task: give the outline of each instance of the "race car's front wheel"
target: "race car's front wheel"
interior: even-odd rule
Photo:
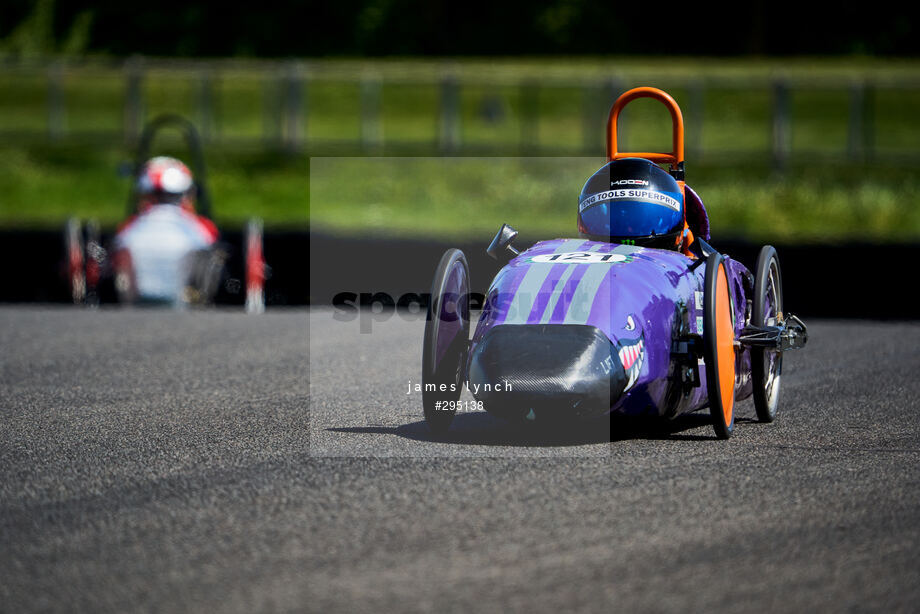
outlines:
[[[63,235],[66,266],[66,275],[69,294],[74,304],[83,304],[86,297],[86,281],[85,252],[81,223],[76,218],[69,218],[66,224]]]
[[[470,315],[469,296],[470,287],[468,265],[463,252],[452,248],[444,254],[437,268],[432,285],[424,336],[422,370],[424,416],[431,431],[436,435],[443,435],[448,430],[456,412],[457,405],[466,377],[466,365],[469,348]]]
[[[761,248],[756,267],[751,324],[759,327],[780,325],[783,320],[783,302],[781,273],[776,250],[768,245]],[[762,422],[771,422],[775,419],[778,403],[782,362],[782,351],[755,346],[751,348],[752,378],[754,403],[758,419]]]
[[[263,253],[263,226],[261,220],[253,219],[248,222],[245,238],[245,272],[246,288],[245,309],[246,313],[263,313],[265,308],[265,300],[264,285],[267,274],[267,269]]]
[[[710,412],[715,433],[719,439],[728,439],[733,434],[734,420],[733,410],[734,402],[735,366],[734,327],[730,291],[726,270],[722,256],[718,254],[711,254],[707,260],[705,274],[704,315],[704,356]]]

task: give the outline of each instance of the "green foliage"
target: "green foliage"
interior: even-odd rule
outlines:
[[[310,227],[347,235],[460,238],[490,236],[503,221],[512,224],[528,237],[572,236],[575,231],[576,198],[585,180],[603,161],[599,158],[319,158],[213,150],[209,152],[209,175],[216,219],[221,227],[239,227],[252,215],[263,217],[269,227]],[[746,237],[756,240],[840,241],[844,240],[917,241],[920,237],[920,180],[910,167],[866,165],[829,166],[800,163],[781,176],[773,173],[767,165],[725,163],[695,165],[687,180],[703,197],[710,214],[715,237]],[[94,218],[110,228],[125,217],[129,183],[115,171],[127,155],[116,149],[0,146],[0,226],[57,228],[70,216]],[[182,150],[168,148],[163,152],[181,156]]]
[[[72,0],[60,3],[54,20],[70,22],[79,11],[93,11],[97,21],[90,49],[96,53],[185,57],[246,56],[250,57],[487,56],[618,54],[731,56],[736,55],[777,56],[828,54],[916,57],[920,48],[915,30],[916,11],[910,3],[876,0],[871,6],[855,3],[802,2],[789,6],[760,1],[736,4],[728,9],[720,3],[697,2],[691,5],[651,7],[643,2],[591,2],[584,0],[504,0],[500,2],[455,3],[426,0],[338,0],[334,2],[280,2],[238,7],[227,2]],[[0,22],[21,18],[22,8],[31,0],[6,0],[0,4]]]
[[[208,126],[203,126],[201,72],[153,67],[143,81],[144,117],[174,111],[195,120],[212,138],[208,156],[216,216],[220,225],[240,225],[251,215],[263,216],[269,226],[311,226],[349,234],[429,235],[447,237],[488,235],[502,222],[513,223],[529,236],[569,235],[574,232],[575,200],[584,180],[600,165],[610,90],[579,85],[610,74],[610,59],[468,60],[450,65],[463,85],[459,95],[459,137],[473,151],[516,152],[525,136],[546,153],[596,151],[595,157],[539,158],[309,158],[260,151],[277,137],[281,84],[273,73],[230,66],[212,78]],[[920,183],[911,163],[920,152],[919,90],[900,87],[917,79],[917,62],[768,61],[635,59],[616,61],[623,87],[649,83],[667,88],[682,105],[687,126],[688,180],[706,200],[716,234],[768,239],[845,240],[918,240],[920,233]],[[71,215],[96,218],[111,227],[125,215],[128,185],[114,170],[130,154],[116,146],[124,124],[125,76],[120,70],[86,64],[60,73],[63,137],[49,141],[49,80],[45,72],[0,71],[0,132],[10,136],[0,146],[0,225],[56,227]],[[361,151],[361,84],[351,77],[370,74],[380,78],[377,152],[392,153],[399,145],[434,151],[439,132],[441,62],[396,60],[379,61],[339,60],[314,65],[302,104],[303,140],[314,154]],[[768,162],[771,139],[771,75],[780,70],[800,86],[791,88],[791,154],[786,173],[776,174]],[[629,148],[658,151],[669,147],[669,114],[653,101],[637,101],[622,117]],[[873,127],[871,162],[848,156],[851,83],[872,76],[878,80],[865,122]],[[700,97],[687,78],[711,79]],[[514,84],[520,79],[545,86],[538,90]],[[527,131],[526,109],[538,120]]]
[[[73,56],[84,54],[89,47],[91,26],[93,21],[93,12],[89,10],[82,11],[75,17],[66,34],[59,39],[54,30],[55,0],[36,0],[32,12],[16,26],[6,38],[0,41],[0,52],[22,57],[41,57],[53,55]]]
[[[502,223],[508,222],[530,237],[558,237],[574,235],[577,197],[585,180],[604,161],[596,158],[331,158],[314,160],[311,165],[311,226],[342,233],[381,234],[403,236],[486,237]],[[802,166],[778,176],[765,165],[730,164],[697,166],[687,180],[701,195],[709,211],[714,236],[745,237],[758,240],[833,241],[837,240],[912,241],[920,239],[920,181],[912,170],[870,166]]]
[[[0,194],[0,226],[52,228],[59,226],[70,216],[98,219],[103,226],[112,227],[126,217],[130,182],[118,173],[119,165],[131,159],[127,153],[114,149],[59,146],[9,147],[0,147]],[[251,155],[228,152],[213,151],[209,157],[209,181],[216,219],[221,226],[242,226],[250,216],[262,216],[270,225],[304,227],[308,224],[308,161],[304,158],[293,159],[272,155]],[[182,156],[186,153],[178,148],[166,148],[158,153]]]

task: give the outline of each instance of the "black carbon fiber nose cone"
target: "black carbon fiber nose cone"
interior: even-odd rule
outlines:
[[[598,328],[586,325],[549,324],[545,325],[499,325],[488,331],[477,345],[470,362],[469,386],[476,399],[482,401],[487,411],[508,420],[534,420],[594,417],[606,413],[625,390],[627,378],[614,346]]]

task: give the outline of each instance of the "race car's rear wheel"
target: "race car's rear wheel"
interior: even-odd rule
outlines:
[[[761,249],[756,266],[751,324],[755,326],[776,326],[783,321],[783,303],[781,271],[776,251],[772,246],[767,245]],[[775,419],[778,403],[782,362],[782,352],[761,347],[751,347],[753,397],[758,419],[762,422],[771,422]]]
[[[188,284],[185,289],[184,296],[185,302],[200,305],[209,305],[213,303],[225,271],[227,254],[220,244],[215,244],[206,248],[192,252],[187,256],[188,268]]]
[[[432,285],[423,344],[422,379],[424,416],[431,431],[437,435],[443,435],[448,430],[456,412],[456,405],[466,378],[466,365],[469,348],[470,313],[469,304],[470,283],[467,261],[462,251],[453,248],[444,254],[437,268]]]
[[[100,301],[99,288],[107,254],[102,245],[101,235],[98,223],[94,220],[89,220],[85,226],[85,279],[86,291],[85,302],[89,305],[98,306]]]
[[[729,284],[723,259],[720,254],[713,254],[707,259],[705,275],[704,314],[704,356],[710,412],[715,432],[718,438],[727,439],[732,435],[734,424],[733,408],[734,404],[735,370],[734,326]]]
[[[125,306],[134,303],[138,298],[138,286],[131,253],[127,248],[116,249],[112,256],[112,269],[114,277],[114,286],[118,302]]]

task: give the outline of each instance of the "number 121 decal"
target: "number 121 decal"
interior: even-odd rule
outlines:
[[[632,259],[624,254],[610,253],[586,252],[568,252],[564,253],[543,254],[534,256],[529,260],[536,263],[556,263],[577,264],[581,263],[585,264],[604,263],[610,264],[628,262]]]

